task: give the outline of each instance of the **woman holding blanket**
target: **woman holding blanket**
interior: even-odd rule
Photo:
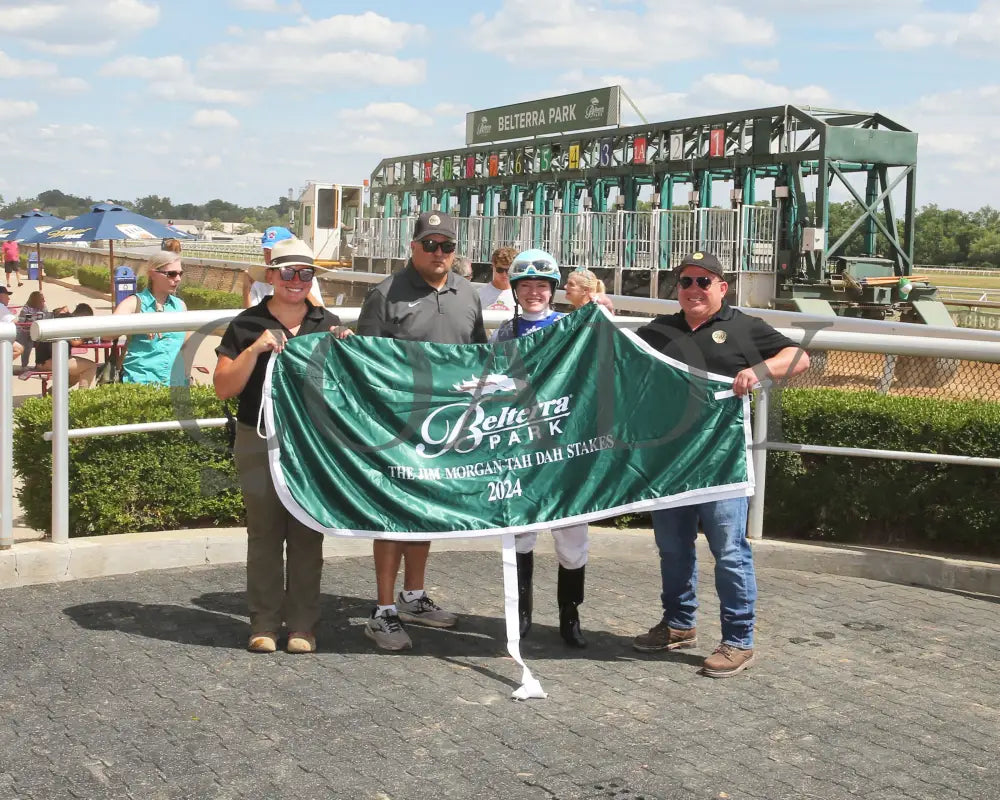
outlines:
[[[328,331],[344,339],[351,331],[336,328],[341,321],[334,314],[309,302],[309,292],[315,275],[313,252],[301,240],[291,239],[274,244],[270,265],[251,268],[259,274],[253,278],[271,283],[275,292],[234,317],[216,350],[219,357],[214,376],[215,393],[222,400],[238,396],[237,427],[234,453],[246,510],[248,539],[247,562],[247,591],[251,629],[248,650],[264,653],[275,652],[283,622],[288,629],[287,653],[309,653],[316,650],[315,628],[319,618],[320,585],[322,565],[322,534],[303,525],[285,510],[276,493],[269,470],[267,442],[256,426],[267,364],[272,352],[280,353],[290,337]]]
[[[545,251],[534,249],[525,251],[515,257],[508,272],[514,295],[515,313],[513,319],[503,323],[493,335],[492,341],[506,341],[541,330],[564,316],[549,307],[561,274],[555,259]],[[560,634],[569,647],[583,648],[587,644],[581,630],[578,609],[584,598],[584,582],[588,548],[588,525],[582,524],[552,530],[558,560],[557,599],[559,608]],[[517,567],[519,599],[520,634],[523,639],[531,628],[533,601],[533,552],[538,533],[530,532],[516,535]]]

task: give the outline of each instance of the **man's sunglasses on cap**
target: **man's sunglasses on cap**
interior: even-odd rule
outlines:
[[[683,289],[687,289],[696,283],[699,288],[706,291],[716,279],[706,276],[700,276],[696,277],[684,276],[678,279],[679,286]]]
[[[282,281],[292,281],[297,275],[301,281],[306,282],[312,280],[315,274],[315,269],[311,267],[306,267],[297,269],[290,266],[286,267],[275,267]]]
[[[456,249],[458,243],[451,241],[440,242],[432,240],[425,239],[421,241],[421,245],[424,251],[428,253],[434,253],[440,248],[443,254],[448,254],[453,253]]]

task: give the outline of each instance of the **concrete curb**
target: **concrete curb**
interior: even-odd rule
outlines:
[[[244,528],[229,528],[128,534],[72,539],[62,546],[46,541],[19,542],[11,549],[0,552],[0,589],[67,581],[160,569],[241,563],[245,562],[246,536]],[[819,545],[778,540],[754,541],[755,561],[759,567],[794,570],[862,578],[941,589],[1000,596],[1000,563],[956,559],[938,555],[856,546]],[[651,530],[621,530],[592,527],[590,550],[596,560],[608,556],[622,561],[657,558]],[[363,557],[371,555],[371,541],[361,538],[328,537],[324,545],[324,557]],[[435,540],[434,549],[441,551],[500,551],[498,538]],[[551,537],[541,536],[538,542],[538,552],[553,553]],[[711,559],[706,542],[698,537],[699,557]]]

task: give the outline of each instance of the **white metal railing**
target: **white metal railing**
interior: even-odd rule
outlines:
[[[68,339],[100,336],[108,338],[127,334],[193,331],[206,335],[222,329],[239,310],[186,312],[166,315],[129,315],[39,320],[32,325],[32,337],[37,341],[53,341],[53,430],[45,437],[52,440],[52,542],[68,541],[68,494],[69,440],[75,438],[180,428],[184,426],[214,427],[225,423],[222,419],[173,421],[70,430],[68,414]],[[831,350],[961,359],[1000,363],[1000,333],[864,320],[812,316],[797,313],[748,309],[749,313],[765,317],[783,333],[810,350]],[[766,414],[759,413],[755,424],[753,457],[758,489],[751,503],[750,534],[760,536],[767,449],[783,449],[885,458],[905,458],[998,467],[1000,459],[972,459],[958,455],[912,454],[849,448],[823,448],[806,444],[796,445],[767,441]],[[12,342],[17,332],[13,323],[0,324],[0,415],[4,445],[0,454],[0,487],[3,491],[0,547],[12,546],[11,516],[12,480]],[[652,312],[662,313],[676,307],[676,302],[628,298]],[[643,317],[615,317],[617,326],[634,329],[650,321]],[[347,325],[356,322],[359,308],[337,308],[337,312]],[[497,326],[507,315],[502,312],[484,312],[488,328]],[[182,350],[182,358],[191,359],[198,343],[194,338]],[[761,399],[767,404],[766,391]]]

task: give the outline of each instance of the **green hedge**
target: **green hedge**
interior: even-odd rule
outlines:
[[[766,536],[908,547],[1000,557],[1000,499],[995,468],[791,453],[771,451],[768,455],[765,513]],[[1000,458],[1000,403],[888,396],[872,393],[814,389],[786,389],[781,393],[780,408],[783,441],[824,445]]]
[[[77,278],[80,284],[97,290],[106,294],[110,292],[110,271],[108,267],[90,266],[81,266],[77,268]]]
[[[242,308],[242,295],[236,293],[210,289],[192,285],[182,285],[177,293],[186,304],[189,310],[214,309],[235,309]]]
[[[75,277],[78,265],[74,262],[66,259],[44,259],[43,264],[45,275],[51,278],[56,278]]]
[[[77,536],[241,524],[244,513],[232,458],[227,449],[225,429],[202,429],[198,431],[106,436],[75,440],[70,442],[69,527],[71,536]],[[202,386],[172,390],[162,387],[122,384],[70,392],[70,426],[75,428],[167,420],[224,416],[221,405],[210,387]],[[51,444],[41,437],[51,426],[51,398],[30,398],[15,413],[14,466],[23,483],[18,495],[29,527],[49,531],[51,509]]]

